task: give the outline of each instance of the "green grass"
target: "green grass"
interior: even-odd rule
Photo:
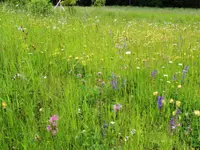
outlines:
[[[0,6],[0,98],[1,105],[0,118],[0,149],[17,149],[50,150],[83,149],[108,150],[112,149],[135,150],[187,150],[200,148],[200,117],[193,112],[200,109],[200,34],[200,11],[191,9],[169,9],[124,7],[75,7],[74,13],[69,13],[68,8],[64,11],[55,10],[54,14],[46,16],[33,15],[23,10],[11,10],[4,6]],[[54,135],[47,131],[50,117],[55,114],[58,116],[58,133]],[[162,108],[158,109],[158,96],[164,96]],[[121,109],[116,113],[112,107],[116,104],[121,104]],[[170,128],[170,118],[175,118],[175,129]],[[173,116],[173,111],[180,110],[180,114]],[[155,77],[151,75],[154,70],[158,70]],[[180,106],[175,105],[177,101],[181,102]],[[110,84],[115,82],[115,88]],[[152,94],[158,90],[158,95]],[[169,103],[172,98],[174,103]],[[187,72],[183,73],[185,68]]]

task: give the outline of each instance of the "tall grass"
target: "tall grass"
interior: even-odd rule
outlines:
[[[199,59],[200,37],[199,10],[185,9],[164,9],[121,7],[114,7],[86,8],[76,7],[73,14],[66,10],[62,11],[56,9],[54,14],[45,17],[32,15],[25,11],[7,10],[4,6],[0,6],[0,65],[1,69],[0,76],[0,99],[1,103],[0,122],[1,129],[0,136],[0,149],[55,149],[59,150],[72,149],[125,149],[129,150],[148,149],[159,149],[166,150],[175,149],[179,150],[196,148],[200,148],[199,118],[200,100],[200,64]],[[57,126],[57,134],[47,130],[47,126],[52,124],[49,120],[52,115],[58,115],[58,120],[54,122]],[[160,95],[165,98],[158,101]],[[159,109],[157,104],[162,105]]]

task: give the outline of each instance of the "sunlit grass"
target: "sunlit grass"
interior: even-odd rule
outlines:
[[[200,61],[200,37],[199,10],[187,9],[162,9],[148,8],[114,7],[86,8],[76,7],[73,14],[68,11],[55,10],[54,14],[47,16],[36,16],[24,11],[8,10],[1,6],[0,13],[0,65],[1,69],[0,84],[0,99],[1,103],[0,122],[1,129],[0,140],[1,149],[112,149],[160,149],[164,150],[200,148],[199,112],[200,108]],[[49,119],[54,115],[58,116],[55,129]],[[47,129],[48,124],[52,127]]]

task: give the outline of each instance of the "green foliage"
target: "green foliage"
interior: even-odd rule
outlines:
[[[6,2],[10,4],[17,5],[25,5],[29,3],[31,1],[29,0],[7,0],[3,1]]]
[[[35,14],[49,14],[53,12],[53,7],[51,3],[47,0],[31,0],[31,1],[28,5],[28,7],[29,11],[30,11]]]
[[[74,6],[75,5],[77,0],[64,0],[60,3],[64,6]]]
[[[106,0],[94,0],[93,2],[94,6],[105,6]]]

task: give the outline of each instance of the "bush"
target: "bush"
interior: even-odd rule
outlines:
[[[106,0],[94,0],[94,6],[105,6]]]
[[[49,14],[53,12],[53,7],[51,3],[50,4],[49,0],[31,0],[31,1],[28,6],[28,8],[32,13],[37,14],[42,14],[44,15]]]
[[[61,3],[61,5],[66,6],[74,6],[76,4],[76,0],[63,0]]]

